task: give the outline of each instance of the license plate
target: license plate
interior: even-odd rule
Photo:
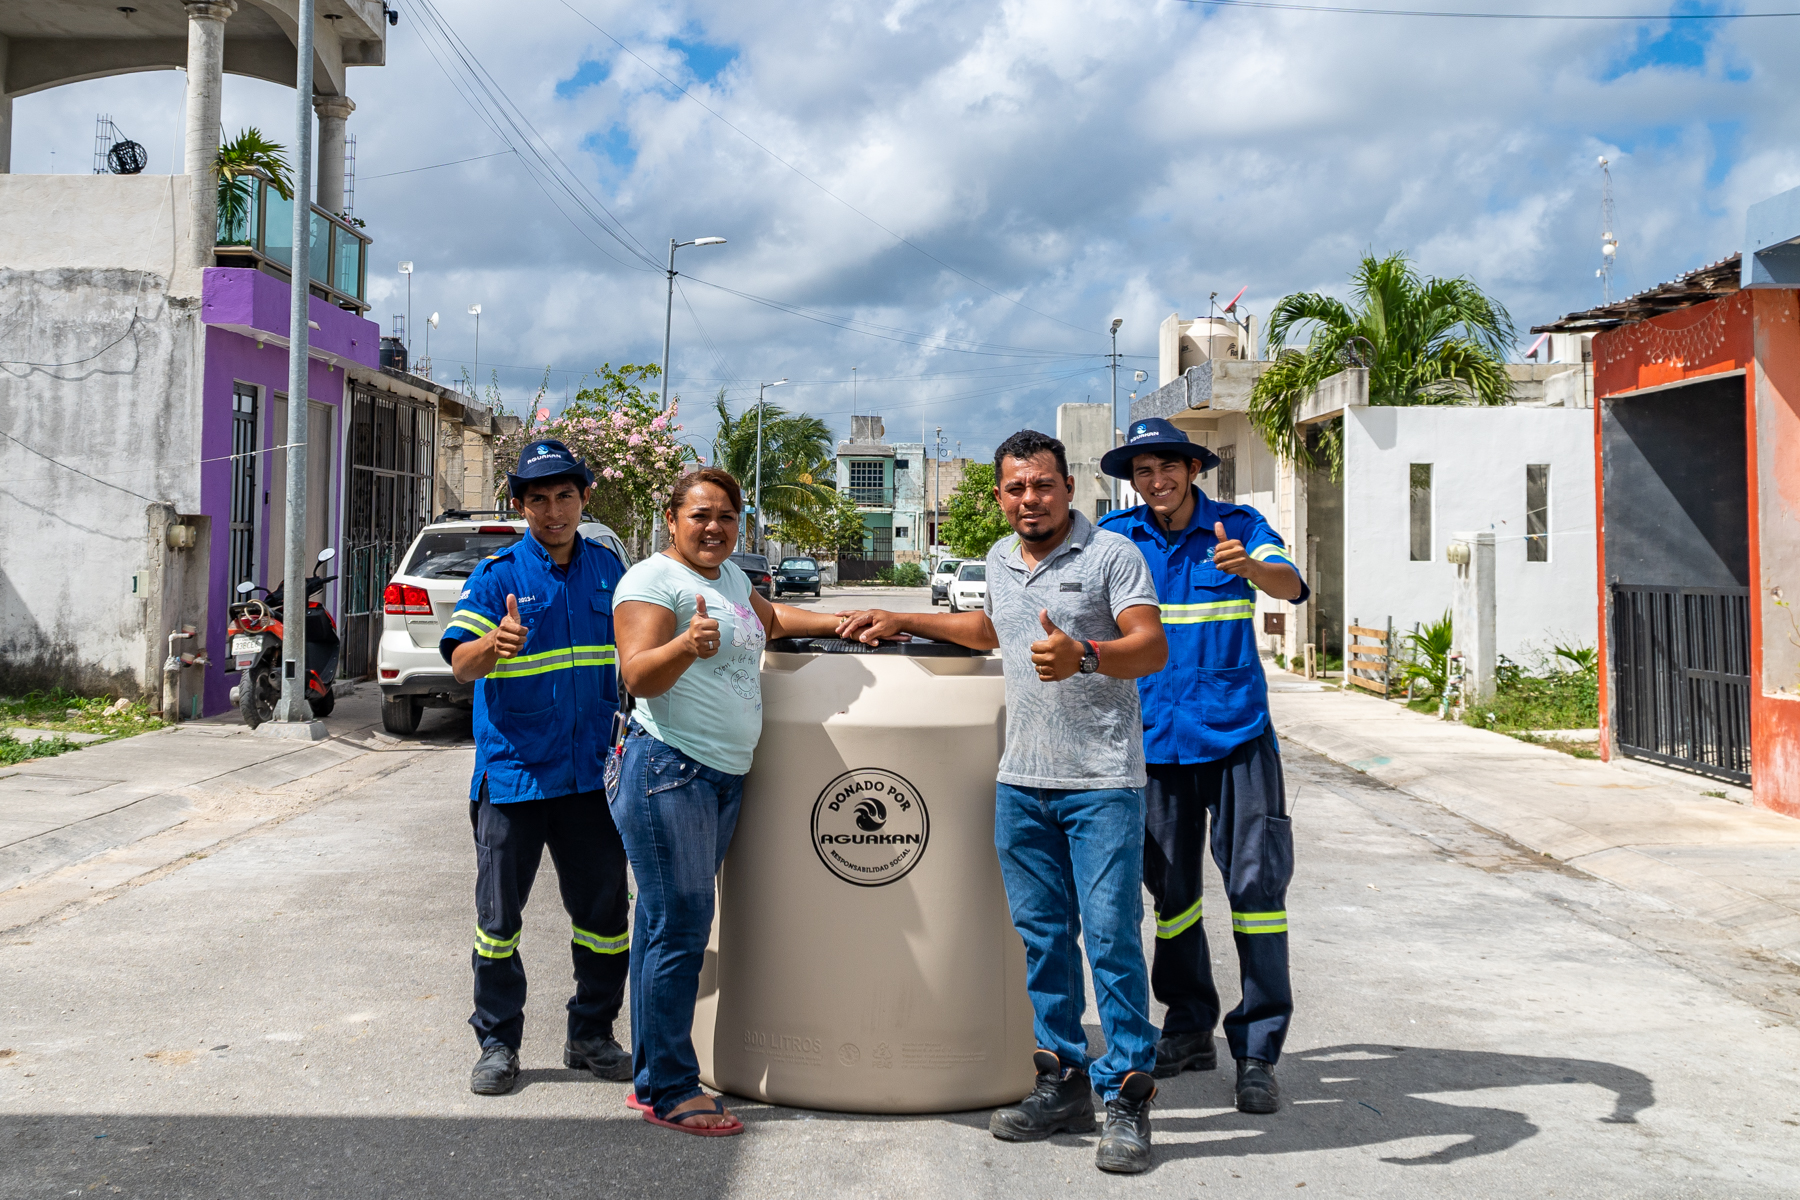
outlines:
[[[232,640],[231,650],[234,655],[255,655],[261,650],[261,639],[256,637],[246,637],[240,636]]]

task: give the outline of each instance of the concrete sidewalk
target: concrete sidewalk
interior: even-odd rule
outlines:
[[[1270,670],[1271,705],[1278,734],[1418,798],[1427,800],[1558,861],[1718,927],[1742,942],[1800,964],[1800,822],[1732,799],[1747,791],[1637,763],[1582,760],[1503,735],[1415,713],[1372,696],[1328,690],[1289,674]]]
[[[317,744],[254,736],[235,713],[114,741],[0,770],[0,930],[15,928],[75,901],[100,897],[177,862],[393,772],[420,756],[467,740],[467,717],[455,713],[430,714],[420,741],[401,742],[378,732],[378,697],[372,687],[343,698],[325,723],[330,736]]]

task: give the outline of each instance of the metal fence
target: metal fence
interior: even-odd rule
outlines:
[[[1750,780],[1749,590],[1745,588],[1693,588],[1613,584],[1612,589],[1612,674],[1616,703],[1615,743],[1624,754],[1747,784]]]
[[[865,552],[861,557],[853,557],[840,553],[837,562],[839,582],[876,580],[881,571],[894,566],[894,555],[890,552]]]

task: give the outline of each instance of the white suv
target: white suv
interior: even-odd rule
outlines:
[[[948,588],[949,609],[954,613],[986,609],[987,585],[985,573],[986,560],[962,562]]]
[[[382,696],[382,726],[390,733],[408,736],[417,730],[424,707],[464,707],[472,703],[473,684],[459,684],[438,650],[443,631],[471,572],[486,558],[522,538],[527,524],[514,513],[451,511],[422,530],[384,591],[383,629],[377,652],[377,676]],[[619,536],[602,522],[583,522],[578,528],[580,535],[601,542],[628,566],[631,561]]]

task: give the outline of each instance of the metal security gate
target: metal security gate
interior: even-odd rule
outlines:
[[[1612,638],[1613,682],[1616,695],[1616,744],[1624,754],[1743,783],[1750,783],[1749,589],[1745,588],[1686,588],[1615,584],[1612,588]]]
[[[260,507],[258,444],[258,391],[254,385],[239,383],[234,386],[233,404],[229,548],[229,583],[233,589],[240,582],[254,579],[257,525],[256,517]]]
[[[382,625],[383,590],[415,537],[430,518],[436,423],[435,408],[356,386],[351,398],[348,497],[341,586],[343,590],[343,675],[361,679],[373,673]]]

